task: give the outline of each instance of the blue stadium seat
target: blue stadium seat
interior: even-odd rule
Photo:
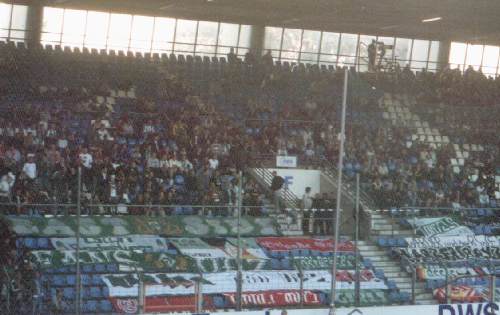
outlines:
[[[387,242],[385,238],[378,238],[378,245],[381,247],[385,247],[387,246]]]
[[[271,259],[271,268],[277,270],[281,268],[281,264],[279,260],[277,259]]]
[[[405,239],[406,238],[398,238],[397,246],[400,247],[407,247],[408,245]]]
[[[111,302],[107,300],[103,300],[99,301],[99,311],[102,312],[112,312],[113,308]]]
[[[100,275],[92,275],[91,278],[91,284],[95,286],[98,286],[103,284],[102,280]]]
[[[389,238],[388,241],[388,246],[391,247],[395,247],[397,246],[397,242],[395,238]]]
[[[109,288],[107,286],[103,286],[102,289],[102,293],[103,297],[108,297],[109,295]]]
[[[62,286],[66,285],[66,280],[64,276],[55,274],[52,279],[52,284],[55,286]]]
[[[291,262],[290,260],[285,258],[281,260],[281,268],[287,270],[288,270],[292,269]]]
[[[94,286],[90,288],[90,296],[97,299],[102,297],[102,293],[100,287]]]
[[[107,264],[106,267],[107,272],[113,273],[118,272],[118,266],[115,264]]]
[[[24,239],[24,244],[27,248],[31,249],[35,249],[36,247],[36,239],[28,237]]]
[[[93,300],[88,300],[83,303],[82,310],[87,313],[93,313],[97,312],[97,305],[98,305],[97,301]]]
[[[91,299],[90,291],[89,287],[83,286],[80,292],[80,295],[82,300],[86,300]]]
[[[63,290],[63,294],[64,298],[70,300],[74,300],[76,296],[76,293],[75,288],[71,287],[65,287]]]
[[[68,275],[66,278],[67,285],[70,286],[75,286],[76,284],[76,275]]]
[[[40,249],[49,249],[49,242],[47,238],[38,238],[37,241],[37,248]]]
[[[83,264],[82,268],[82,272],[85,273],[92,273],[93,271],[93,266],[89,264]]]
[[[213,299],[214,306],[219,309],[220,309],[224,308],[226,304],[224,298],[220,296],[214,296]]]
[[[397,289],[397,286],[395,282],[391,280],[390,280],[388,281],[387,282],[387,286],[389,290],[392,290]]]
[[[106,265],[104,264],[97,264],[94,266],[95,272],[102,273],[106,272]]]
[[[81,277],[81,281],[82,285],[87,286],[91,284],[91,276],[87,274],[82,274]]]

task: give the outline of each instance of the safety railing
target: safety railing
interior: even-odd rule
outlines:
[[[300,202],[297,196],[296,196],[290,191],[285,183],[283,188],[281,190],[280,198],[287,206],[285,207],[301,208]],[[253,168],[250,172],[255,174],[256,179],[259,180],[259,179],[263,181],[262,183],[270,192],[270,188],[273,177],[272,173],[268,169],[262,168]]]

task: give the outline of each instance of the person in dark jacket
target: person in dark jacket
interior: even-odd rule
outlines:
[[[271,187],[274,205],[275,206],[275,210],[278,211],[280,210],[280,205],[281,191],[284,184],[284,180],[281,176],[277,175],[277,174],[276,170],[272,172],[273,178],[271,183]]]

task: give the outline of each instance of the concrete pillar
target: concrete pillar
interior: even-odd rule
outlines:
[[[450,52],[451,45],[451,41],[449,40],[445,40],[440,42],[440,45],[438,57],[438,61],[437,70],[439,70],[448,65]]]
[[[250,41],[251,48],[255,53],[255,55],[259,56],[265,53],[264,48],[264,46],[265,26],[261,25],[252,25],[251,38],[251,43]]]
[[[35,1],[31,1],[28,7],[27,26],[26,42],[29,47],[36,47],[40,42],[43,23],[43,6],[42,1],[33,0]]]

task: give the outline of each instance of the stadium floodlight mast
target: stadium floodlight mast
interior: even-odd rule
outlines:
[[[332,270],[331,293],[330,304],[330,308],[329,315],[335,315],[336,311],[335,303],[336,295],[336,284],[337,262],[337,254],[340,223],[341,192],[342,179],[343,165],[344,147],[345,137],[345,125],[346,109],[348,85],[348,77],[349,69],[346,67],[344,77],[344,85],[342,103],[341,126],[341,130],[339,135],[340,145],[338,164],[338,172],[337,195],[335,217],[335,224],[333,241],[334,241],[333,257]]]

